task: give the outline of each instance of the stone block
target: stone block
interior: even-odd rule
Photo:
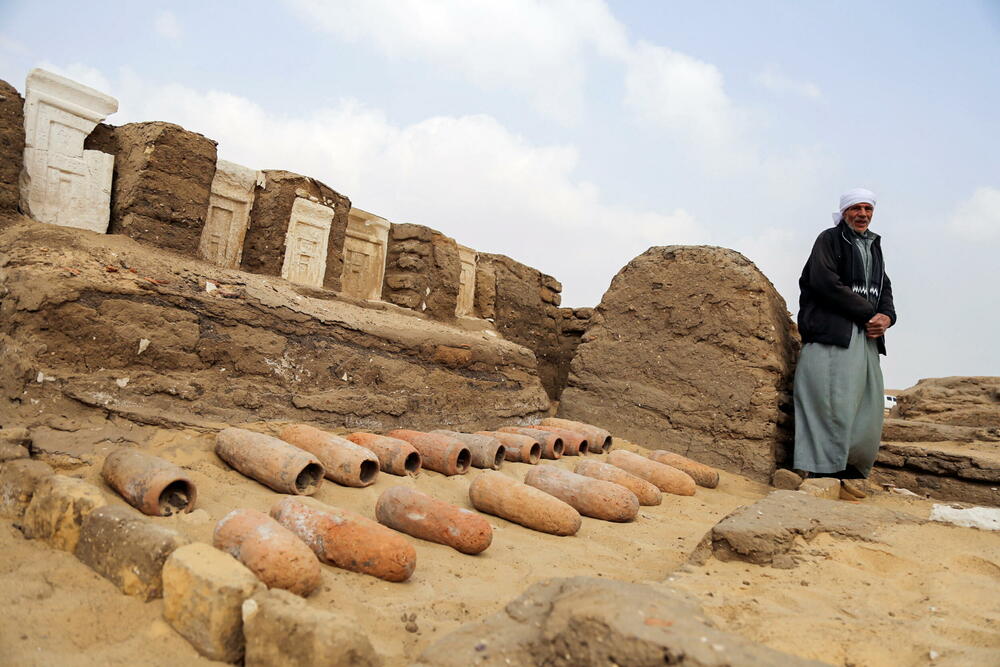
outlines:
[[[344,295],[364,299],[377,300],[381,298],[382,286],[385,270],[390,223],[386,219],[353,207],[349,213],[343,253],[343,271],[341,281],[341,291]]]
[[[17,211],[20,196],[18,183],[23,163],[25,140],[23,117],[24,100],[15,88],[5,81],[0,81],[0,211]]]
[[[790,470],[782,468],[776,470],[772,476],[771,485],[777,489],[790,490],[797,490],[803,482],[802,477]]]
[[[383,299],[400,306],[410,308],[426,314],[430,318],[442,321],[454,321],[457,312],[461,267],[459,247],[454,240],[430,228],[412,224],[393,224],[389,235],[386,266],[383,288]]]
[[[211,659],[227,662],[237,662],[244,656],[244,642],[242,612],[243,602],[264,587],[252,572],[233,557],[204,543],[194,543],[177,548],[165,562],[162,573],[165,620],[203,655]]]
[[[832,478],[810,478],[803,481],[798,490],[818,498],[824,498],[836,500],[840,498],[840,480]]]
[[[334,612],[312,607],[301,598],[284,590],[274,589],[258,593],[243,603],[244,634],[246,639],[245,666],[250,667],[306,667],[323,664],[336,665],[373,666],[383,664],[367,638],[350,618]]]
[[[25,511],[21,528],[26,537],[30,539],[43,539],[56,548],[73,552],[79,539],[82,523],[90,513],[106,504],[106,499],[98,488],[82,480],[60,475],[51,475],[40,480]]]
[[[8,518],[19,524],[34,494],[36,488],[40,481],[54,474],[51,466],[42,462],[29,459],[22,459],[4,463],[0,468],[0,517]]]
[[[208,211],[199,246],[199,255],[206,260],[227,268],[239,268],[246,234],[256,189],[265,185],[263,173],[223,160],[219,160],[212,180]]]
[[[94,510],[84,519],[74,554],[79,560],[112,582],[127,595],[135,596],[147,601],[162,596],[162,571],[164,563],[173,551],[189,541],[172,529],[154,524],[135,511],[122,506],[105,506]]]
[[[476,251],[470,248],[458,245],[460,265],[459,284],[459,291],[457,299],[456,316],[474,316],[476,269]]]
[[[191,256],[197,256],[209,208],[211,188],[216,168],[216,142],[175,124],[163,122],[141,122],[119,126],[114,132],[118,150],[115,159],[115,178],[110,230],[159,247],[166,248]]]
[[[350,200],[317,180],[286,171],[267,169],[264,173],[265,187],[256,191],[247,232],[244,241],[241,268],[250,272],[282,277],[288,250],[286,243],[296,201],[301,199],[333,210],[332,221],[328,228],[328,236],[324,246],[326,250],[325,271],[320,277],[319,286],[333,290],[340,290],[346,229],[348,225],[348,213],[351,208]],[[306,284],[315,285],[316,280]]]
[[[27,75],[24,111],[25,149],[20,185],[20,209],[37,220],[52,224],[81,228],[102,233],[108,229],[114,157],[108,154],[84,149],[84,141],[98,123],[118,108],[117,99],[71,80],[41,69],[34,69]]]
[[[30,455],[30,451],[32,440],[30,433],[26,428],[20,427],[7,428],[0,429],[0,462],[18,459],[28,458]]]

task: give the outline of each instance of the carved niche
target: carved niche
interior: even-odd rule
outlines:
[[[344,246],[344,259],[341,286],[342,293],[348,296],[371,300],[381,299],[382,285],[384,276],[388,238],[390,223],[385,219],[357,208],[352,208],[349,213]]]
[[[330,232],[335,211],[331,208],[298,196],[293,203],[285,241],[285,253],[281,276],[289,281],[322,289],[325,271]]]
[[[35,219],[47,223],[86,229],[103,233],[107,231],[110,214],[110,201],[114,156],[98,151],[83,149],[84,141],[97,124],[118,109],[118,101],[112,97],[66,78],[41,69],[33,69],[27,76],[24,108],[25,142],[24,162],[20,185],[22,210]]]
[[[242,256],[243,245],[254,197],[255,187],[264,185],[263,173],[223,160],[218,160],[211,188],[209,207],[199,246],[199,253],[204,259],[227,268],[239,268]]]
[[[456,315],[470,317],[474,316],[473,312],[474,306],[476,270],[476,251],[470,248],[459,245],[458,250],[460,263],[459,286],[456,308]]]

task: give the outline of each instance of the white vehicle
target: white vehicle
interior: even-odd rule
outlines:
[[[884,397],[884,409],[888,411],[895,407],[897,405],[897,401],[896,397],[891,395],[885,394]]]

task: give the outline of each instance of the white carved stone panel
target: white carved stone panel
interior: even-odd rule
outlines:
[[[460,262],[459,289],[456,308],[456,316],[472,316],[474,304],[476,268],[476,252],[470,248],[459,245],[458,249]]]
[[[26,79],[24,115],[25,133],[24,164],[20,184],[22,209],[35,219],[48,223],[106,232],[110,214],[110,199],[114,157],[99,151],[83,150],[84,141],[97,124],[118,108],[118,102],[112,97],[71,80],[40,69],[33,69]]]
[[[359,209],[351,208],[345,238],[341,291],[346,295],[364,299],[380,300],[385,268],[387,243],[390,224],[387,220]]]
[[[281,277],[295,283],[314,287],[322,287],[325,273],[329,238],[335,209],[301,198],[296,198],[293,205],[286,236],[286,248]]]
[[[226,268],[239,268],[242,256],[242,250],[254,197],[255,187],[263,184],[263,173],[219,159],[212,184],[209,206],[199,246],[199,254],[205,259]]]

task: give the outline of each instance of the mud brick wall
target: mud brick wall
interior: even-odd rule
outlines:
[[[538,372],[543,386],[551,399],[557,399],[565,383],[570,359],[566,357],[560,334],[562,315],[559,308],[562,286],[556,279],[502,255],[480,253],[477,264],[475,312],[481,317],[493,320],[498,331],[505,338],[529,348],[535,353],[538,363]]]
[[[559,334],[561,356],[557,374],[557,385],[560,393],[567,383],[571,362],[594,313],[594,308],[559,308],[561,316]]]
[[[291,172],[280,170],[264,170],[265,187],[257,189],[248,227],[244,242],[241,266],[244,270],[259,274],[280,276],[284,260],[286,235],[292,208],[296,197],[302,196],[321,204],[333,208],[335,212],[328,244],[327,261],[323,287],[336,291],[340,289],[343,264],[343,247],[351,203],[348,198],[315,179]]]
[[[388,240],[386,269],[383,284],[383,299],[394,304],[422,312],[439,321],[451,321],[455,319],[460,277],[460,263],[458,245],[454,240],[430,228],[413,224],[392,224]]]
[[[24,100],[15,88],[5,81],[0,80],[0,211],[16,211],[19,203],[19,179],[22,168],[25,140],[23,117]]]
[[[109,232],[126,235],[137,240],[192,256],[196,256],[207,213],[211,187],[217,159],[216,142],[175,124],[160,122],[144,122],[124,125],[113,129],[113,138],[107,136],[107,126],[99,126],[88,146],[102,150],[115,149],[115,163]]]

